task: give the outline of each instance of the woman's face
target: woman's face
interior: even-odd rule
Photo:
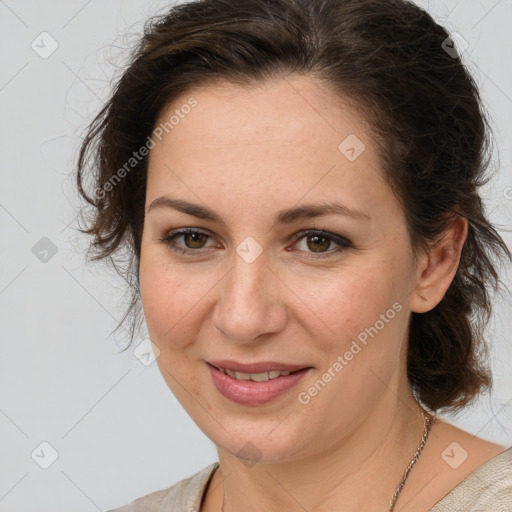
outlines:
[[[219,448],[242,457],[276,462],[318,454],[346,438],[408,393],[404,350],[413,289],[418,283],[403,211],[382,176],[376,146],[360,114],[350,109],[325,88],[306,76],[298,76],[245,88],[223,84],[190,91],[166,109],[159,122],[171,121],[165,130],[160,129],[150,153],[140,268],[141,295],[150,337],[160,352],[157,361],[164,379],[192,418]],[[226,375],[219,367],[230,369]]]

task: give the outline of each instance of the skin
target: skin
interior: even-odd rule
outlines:
[[[438,245],[414,259],[403,211],[384,178],[372,134],[361,115],[323,85],[306,76],[292,76],[243,88],[226,83],[211,84],[181,96],[160,115],[163,122],[192,96],[198,103],[150,152],[140,267],[141,296],[151,339],[160,351],[157,362],[167,384],[195,422],[217,446],[220,466],[213,477],[201,511],[226,511],[337,510],[342,502],[344,511],[386,510],[390,499],[421,439],[424,422],[407,383],[406,348],[408,322],[411,312],[427,312],[439,302],[452,281],[467,232],[466,222],[455,219]],[[400,497],[401,510],[426,511],[476,467],[503,450],[439,420]],[[243,362],[271,360],[314,367],[295,389],[261,407],[238,405],[226,399],[214,388],[206,360],[227,359]],[[360,334],[396,304],[402,308],[308,404],[300,403],[296,395],[314,385]],[[277,213],[285,208],[336,201],[367,216],[360,218],[336,213],[283,225],[273,223]],[[149,207],[162,195],[211,208],[224,222],[202,219],[169,207]],[[336,234],[351,242],[346,248],[332,241],[322,253],[306,236],[296,241],[292,235],[313,228]],[[190,237],[180,236],[171,243],[189,251],[186,255],[173,251],[163,238],[171,232],[188,227],[209,234],[194,246]],[[441,458],[442,451],[456,439],[470,455],[456,471]],[[337,148],[349,134],[355,134],[367,148],[352,162]],[[253,237],[263,252],[249,264],[235,250],[246,237]],[[236,453],[249,447],[257,461],[246,461]]]

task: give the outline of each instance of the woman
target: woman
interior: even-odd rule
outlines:
[[[471,435],[436,417],[436,411],[457,411],[490,386],[490,375],[482,356],[482,328],[490,311],[489,289],[497,285],[494,257],[511,253],[484,214],[478,191],[487,169],[487,127],[476,86],[459,59],[448,33],[420,8],[404,0],[204,0],[183,4],[147,24],[142,40],[107,105],[91,125],[80,154],[77,186],[94,211],[85,232],[94,236],[95,258],[113,257],[127,247],[131,256],[133,334],[140,298],[162,376],[194,421],[217,446],[219,461],[176,485],[141,498],[117,511],[178,511],[329,510],[471,511],[510,510],[512,505],[512,450]],[[89,164],[93,164],[94,192],[84,190]]]

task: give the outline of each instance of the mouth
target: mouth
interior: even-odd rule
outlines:
[[[295,365],[270,361],[246,364],[230,361],[213,361],[207,363],[214,385],[223,396],[239,404],[248,405],[260,405],[270,402],[295,386],[313,367],[301,365]]]
[[[250,373],[234,371],[230,369],[221,367],[217,367],[218,370],[234,379],[241,381],[244,380],[250,380],[254,382],[263,382],[277,378],[282,376],[286,376],[296,372],[284,371],[273,370],[262,372],[254,373]]]

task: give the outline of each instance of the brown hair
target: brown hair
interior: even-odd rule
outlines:
[[[412,391],[430,409],[459,409],[491,385],[491,376],[486,363],[483,330],[491,311],[489,292],[499,286],[494,257],[511,255],[500,236],[486,218],[478,189],[486,180],[490,157],[489,130],[477,88],[457,54],[446,50],[449,34],[418,6],[406,0],[198,0],[174,6],[167,14],[150,19],[127,67],[114,88],[113,95],[89,127],[79,155],[77,177],[79,192],[93,209],[82,232],[92,235],[93,260],[106,258],[131,285],[131,303],[119,325],[131,316],[131,342],[140,322],[140,300],[138,271],[144,215],[147,157],[129,160],[148,142],[162,109],[183,93],[216,80],[245,85],[298,72],[328,84],[344,98],[351,100],[363,110],[379,145],[385,177],[405,210],[413,250],[425,249],[442,234],[453,214],[466,218],[469,224],[469,233],[455,278],[442,301],[431,312],[412,315],[409,334],[408,373]],[[85,189],[86,176],[93,181],[94,191],[88,194]],[[125,168],[128,161],[134,162],[133,169]]]

